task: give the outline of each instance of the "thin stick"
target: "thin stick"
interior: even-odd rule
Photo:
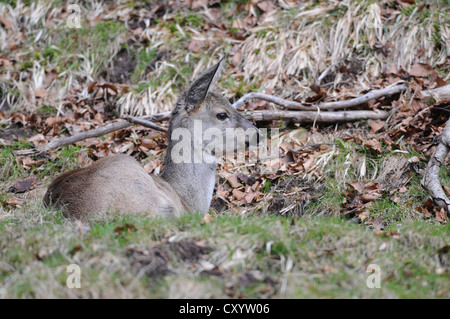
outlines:
[[[377,90],[373,90],[359,97],[344,101],[330,102],[319,103],[318,105],[309,106],[298,102],[286,100],[281,98],[266,94],[254,92],[246,94],[232,105],[236,108],[244,105],[247,100],[254,99],[261,99],[282,106],[287,109],[292,109],[304,111],[313,111],[318,109],[323,110],[334,110],[348,108],[364,104],[371,100],[377,99],[381,97],[388,96],[402,92],[407,89],[407,85],[401,84],[402,85],[392,86]]]
[[[441,140],[434,153],[430,159],[427,166],[421,183],[423,187],[427,190],[433,200],[440,208],[444,208],[450,214],[450,200],[447,196],[440,183],[439,178],[439,174],[441,167],[444,163],[445,159],[450,151],[450,119],[446,122],[444,130],[441,136]]]
[[[431,99],[434,99],[437,103],[446,100],[450,100],[450,84],[444,86],[430,90],[426,90],[421,92],[424,97],[424,100],[427,101]]]
[[[55,139],[51,141],[47,144],[39,147],[38,151],[47,151],[51,150],[67,145],[72,144],[85,139],[95,137],[101,136],[112,132],[126,128],[135,124],[131,121],[141,121],[138,124],[155,129],[161,131],[166,132],[166,130],[156,125],[149,125],[147,120],[163,121],[169,119],[171,112],[164,112],[161,113],[144,117],[142,120],[134,117],[130,117],[130,120],[124,120],[117,122],[112,123],[95,129],[83,132],[67,137]]]
[[[247,119],[258,121],[286,120],[290,120],[299,123],[309,122],[332,123],[353,121],[363,119],[370,119],[379,120],[386,119],[389,114],[385,111],[367,111],[363,110],[359,111],[348,111],[326,112],[298,111],[266,110],[262,111],[250,111],[243,114]]]
[[[171,111],[166,111],[168,112],[164,112],[151,115],[141,117],[143,118],[143,119],[151,121],[157,121],[157,122],[169,120],[171,117]]]
[[[86,131],[67,137],[62,138],[54,139],[47,144],[43,145],[39,147],[39,151],[47,151],[55,149],[65,145],[73,144],[74,143],[85,139],[90,138],[101,136],[115,131],[120,130],[133,125],[133,123],[131,123],[126,120],[121,121],[112,123],[92,130]]]
[[[131,116],[124,116],[123,118],[129,122],[132,123],[144,126],[161,132],[167,132],[167,129],[158,125],[157,125],[152,122],[139,118],[138,118]]]

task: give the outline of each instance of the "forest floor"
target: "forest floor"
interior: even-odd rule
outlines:
[[[71,14],[63,1],[10,1],[0,3],[0,298],[314,298],[450,298],[450,228],[447,214],[433,205],[419,182],[449,115],[449,101],[424,101],[421,91],[449,84],[449,13],[444,1],[378,1],[378,12],[370,1],[151,1],[115,1],[95,4],[81,3],[80,28],[68,27]],[[228,52],[229,56],[217,89],[233,102],[248,92],[261,92],[307,103],[344,100],[397,83],[407,83],[408,91],[367,103],[355,109],[378,109],[392,112],[388,120],[330,124],[276,121],[256,123],[258,127],[279,128],[280,158],[271,163],[239,165],[230,159],[221,160],[211,211],[207,216],[187,215],[175,220],[119,214],[97,214],[87,223],[65,218],[62,213],[42,206],[42,198],[50,181],[62,172],[87,165],[110,154],[125,153],[135,157],[149,173],[160,173],[167,143],[167,135],[138,125],[46,152],[28,155],[16,153],[46,144],[53,139],[82,132],[118,120],[124,113],[138,116],[171,110],[180,92],[200,72]],[[67,288],[68,268],[72,263],[81,266],[81,288]],[[275,106],[255,99],[240,110],[269,110]],[[442,186],[450,193],[450,171],[447,160],[440,173]],[[373,276],[371,269],[380,269],[380,288],[370,288]]]

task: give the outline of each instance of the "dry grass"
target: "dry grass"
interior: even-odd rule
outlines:
[[[221,91],[230,98],[243,93],[241,88],[271,92],[286,98],[303,97],[310,94],[309,85],[318,83],[326,87],[352,87],[355,95],[362,90],[370,88],[381,73],[392,65],[407,70],[416,62],[424,62],[442,68],[444,81],[450,78],[445,66],[449,42],[448,9],[438,1],[425,1],[431,6],[424,8],[418,5],[391,7],[391,1],[380,1],[375,4],[371,1],[331,1],[325,5],[310,1],[298,3],[294,1],[280,3],[276,10],[263,14],[253,5],[247,6],[248,12],[237,11],[237,3],[230,1],[221,6],[223,14],[218,19],[211,8],[190,9],[184,0],[168,7],[164,14],[150,19],[140,3],[117,1],[112,4],[97,2],[82,6],[82,29],[68,29],[66,25],[68,13],[62,12],[63,6],[40,0],[27,5],[19,0],[15,6],[0,3],[0,15],[8,15],[11,25],[0,30],[1,48],[7,52],[11,45],[20,45],[7,57],[31,64],[26,69],[17,62],[14,71],[1,71],[2,92],[0,104],[6,104],[18,110],[33,110],[44,104],[56,106],[60,111],[67,94],[86,95],[86,82],[97,81],[103,71],[113,68],[113,59],[123,46],[128,50],[167,53],[161,60],[154,60],[151,72],[143,72],[129,93],[123,93],[117,102],[118,112],[140,115],[170,110],[181,87],[227,51],[231,56],[232,67],[225,71],[224,78],[230,79]],[[58,70],[58,77],[51,86],[46,97],[36,98],[35,92],[43,87],[44,75],[53,69]],[[82,44],[89,41],[90,31],[96,25],[96,32],[107,32],[108,42],[96,41],[89,47]],[[229,29],[246,31],[245,39],[235,38]],[[200,43],[205,50],[191,51],[188,45],[193,41]],[[106,28],[101,23],[115,24],[120,27],[118,33]],[[78,37],[79,45],[63,41],[63,38]],[[222,30],[213,26],[219,22],[228,27]],[[350,71],[349,75],[339,72],[344,65]],[[139,28],[131,27],[134,20],[140,21]],[[206,22],[212,29],[203,27]]]

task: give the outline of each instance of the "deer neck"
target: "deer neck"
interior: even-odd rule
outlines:
[[[191,159],[188,163],[175,161],[172,156],[172,151],[174,151],[174,143],[170,140],[165,158],[165,165],[160,177],[168,182],[189,207],[190,212],[206,214],[209,210],[215,185],[215,179],[217,168],[217,159],[213,156],[202,151],[204,150],[197,151],[193,144],[191,146]],[[201,152],[201,161],[198,160],[199,152]],[[193,157],[197,155],[197,160]]]

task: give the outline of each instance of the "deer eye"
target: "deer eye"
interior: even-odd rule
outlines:
[[[216,118],[222,121],[223,121],[229,117],[227,113],[218,113],[216,116]]]

